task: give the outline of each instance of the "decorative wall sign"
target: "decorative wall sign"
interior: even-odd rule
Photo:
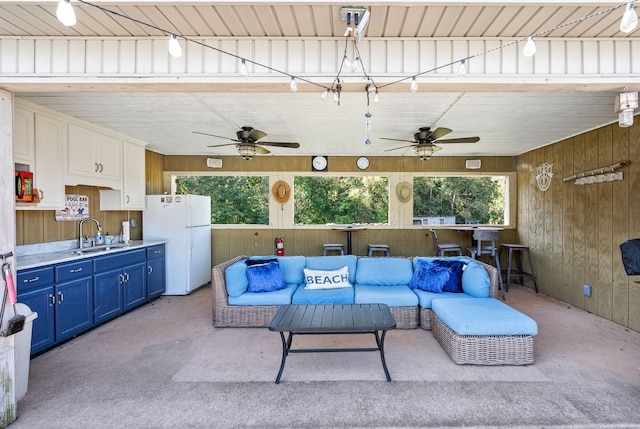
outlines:
[[[536,179],[538,187],[541,191],[546,191],[550,186],[553,175],[552,170],[553,164],[544,163],[537,167],[537,172]]]
[[[88,196],[84,195],[66,194],[65,197],[65,208],[61,210],[57,210],[55,213],[55,217],[56,221],[72,221],[81,220],[89,217],[89,205]]]

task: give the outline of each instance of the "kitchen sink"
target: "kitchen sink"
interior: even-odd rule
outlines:
[[[83,254],[90,253],[101,252],[119,248],[129,247],[129,244],[124,243],[120,244],[114,244],[97,246],[89,247],[82,248],[82,249],[78,248],[71,250],[65,251],[65,253]]]

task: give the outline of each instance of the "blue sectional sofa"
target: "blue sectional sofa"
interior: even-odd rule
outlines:
[[[315,257],[293,256],[276,257],[272,256],[250,257],[240,256],[215,266],[212,271],[213,309],[213,325],[219,327],[266,327],[281,304],[385,303],[389,306],[399,329],[410,329],[420,326],[425,329],[431,329],[432,302],[436,299],[465,298],[496,298],[498,294],[498,274],[495,267],[464,257],[439,258],[417,257],[357,257],[353,255],[338,256],[319,256]],[[465,267],[458,282],[460,288],[459,292],[429,292],[415,287],[417,273],[426,263],[437,260],[441,263],[458,263]],[[278,266],[277,290],[268,289],[273,277],[259,277],[273,275],[271,268]],[[331,281],[348,280],[349,287],[332,287]],[[337,271],[347,266],[347,272],[340,276]],[[323,282],[329,283],[326,288],[316,288]]]

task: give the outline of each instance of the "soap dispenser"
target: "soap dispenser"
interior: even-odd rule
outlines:
[[[96,235],[95,238],[95,246],[104,245],[104,238],[101,233],[101,229],[99,227]]]

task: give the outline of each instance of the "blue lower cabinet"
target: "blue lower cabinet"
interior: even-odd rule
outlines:
[[[19,301],[27,305],[32,311],[37,313],[37,318],[33,320],[32,327],[31,354],[36,353],[56,343],[55,330],[55,309],[54,286],[48,286],[25,292],[19,294]]]
[[[93,300],[92,288],[93,280],[91,276],[56,285],[55,292],[56,305],[55,320],[56,341],[61,341],[71,337],[93,326],[92,304]]]
[[[124,310],[127,311],[147,302],[147,292],[145,275],[146,267],[145,261],[134,265],[126,266],[123,270],[125,280],[124,285]]]
[[[93,313],[94,323],[98,324],[118,316],[124,311],[123,300],[122,300],[124,277],[123,279],[122,269],[112,269],[94,275],[94,294]]]
[[[139,249],[87,258],[70,262],[17,271],[18,300],[31,308],[39,316],[33,321],[31,355],[38,353],[93,327],[116,317],[161,295],[164,291],[165,280],[164,257],[164,244]]]

